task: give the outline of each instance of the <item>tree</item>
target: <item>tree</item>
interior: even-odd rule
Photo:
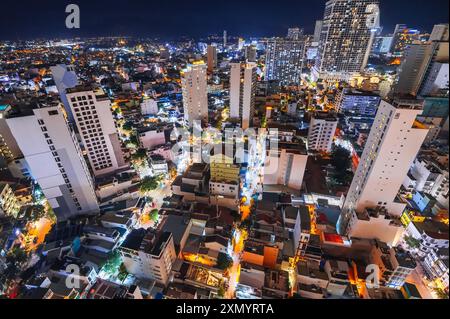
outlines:
[[[135,153],[131,155],[131,159],[133,162],[137,167],[141,167],[144,166],[147,159],[147,153],[145,149],[139,148]]]
[[[122,263],[119,268],[119,272],[117,278],[119,280],[122,282],[127,278],[129,274],[124,264]]]
[[[138,148],[140,144],[139,141],[138,137],[134,134],[132,135],[131,135],[127,143],[127,147],[132,148]]]
[[[220,298],[223,298],[225,295],[225,287],[224,289],[223,285],[221,285],[218,290],[217,296]]]
[[[37,221],[46,216],[47,212],[44,206],[42,205],[33,205],[27,210],[25,218],[29,221],[33,222]]]
[[[335,182],[342,185],[348,185],[351,183],[353,176],[352,172],[350,171],[351,165],[351,152],[344,148],[340,146],[336,146],[333,150],[331,156],[331,164],[335,170],[334,174]]]
[[[404,240],[405,242],[410,248],[415,249],[419,248],[421,244],[421,241],[411,236],[405,236]]]
[[[339,146],[337,146],[333,148],[331,156],[331,164],[338,172],[341,171],[345,171],[349,169],[351,165],[350,158],[351,155],[349,151],[343,147]]]
[[[158,209],[154,209],[150,212],[149,216],[150,214],[150,218],[155,224],[158,221],[159,217],[159,213]]]
[[[159,176],[152,176],[154,177],[147,176],[142,179],[140,185],[140,192],[144,194],[154,190],[158,188],[160,183],[162,179],[162,175],[157,175]]]
[[[28,255],[25,251],[25,250],[21,248],[16,246],[7,254],[6,259],[7,263],[13,264],[14,265],[20,268],[28,259]]]
[[[133,123],[129,121],[126,121],[122,126],[122,130],[127,132],[131,132],[133,129]]]
[[[102,269],[103,271],[109,274],[115,274],[119,267],[122,261],[120,255],[116,250],[106,262],[103,266]]]
[[[228,255],[224,253],[220,252],[218,255],[217,263],[217,267],[220,269],[224,270],[230,268],[233,264],[233,259]]]
[[[434,290],[437,295],[439,299],[449,299],[449,297],[448,293],[447,293],[441,289],[437,288],[434,289]]]

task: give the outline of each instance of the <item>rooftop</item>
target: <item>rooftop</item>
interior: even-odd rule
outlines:
[[[433,220],[433,219],[428,218],[424,220],[426,221],[420,222],[413,222],[415,227],[419,230],[419,232],[427,234],[430,237],[434,239],[449,240],[449,226],[446,224],[442,222]]]

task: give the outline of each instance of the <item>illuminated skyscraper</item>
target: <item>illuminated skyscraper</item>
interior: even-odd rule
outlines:
[[[78,78],[73,65],[58,64],[58,65],[50,67],[51,72],[62,102],[66,110],[70,122],[74,122],[74,118],[69,105],[66,94],[66,89],[75,87],[78,83]]]
[[[107,94],[100,88],[96,88],[81,85],[67,90],[67,98],[79,133],[95,176],[105,175],[118,170],[126,165],[122,154],[121,145],[111,110],[111,103]]]
[[[288,30],[287,39],[295,40],[299,40],[300,38],[303,34],[303,29],[297,28],[298,27],[294,28],[289,28]]]
[[[184,117],[188,125],[192,127],[195,121],[208,121],[208,110],[207,87],[207,69],[205,64],[203,61],[199,61],[187,66],[187,67],[182,73],[182,91],[183,95]]]
[[[214,45],[208,45],[207,50],[207,64],[208,72],[212,73],[217,66],[217,47]]]
[[[8,162],[23,156],[18,145],[11,132],[6,122],[6,118],[12,109],[11,105],[6,104],[4,105],[0,105],[0,157],[2,157]]]
[[[84,159],[75,134],[66,120],[62,106],[58,104],[51,105],[33,104],[26,108],[21,108],[21,112],[10,116],[6,121],[29,166],[33,178],[39,185],[60,221],[78,214],[97,213],[99,209],[90,172]]]
[[[402,57],[407,46],[411,44],[415,41],[419,40],[420,30],[408,28],[405,24],[397,24],[394,31],[393,38],[390,50],[391,54],[398,57]]]
[[[448,96],[449,80],[448,76],[449,72],[449,60],[448,25],[438,25],[433,30],[432,37],[434,41],[424,42],[417,41],[409,45],[404,54],[404,58],[399,69],[399,75],[394,90],[394,94],[403,94],[428,96],[429,95],[439,95]],[[447,31],[445,30],[445,26],[447,26]]]
[[[245,49],[245,57],[248,62],[256,62],[257,58],[257,50],[255,45],[247,45]]]
[[[254,113],[255,102],[256,82],[256,64],[249,62],[247,63],[231,63],[230,88],[230,117],[234,119],[239,119],[241,122],[241,126],[244,130],[250,127]]]
[[[274,80],[279,81],[281,85],[295,84],[299,84],[306,53],[306,37],[300,35],[298,39],[276,38],[269,39],[266,44],[266,61],[265,80],[268,81]]]
[[[434,26],[429,40],[432,41],[449,41],[449,24],[438,24]]]
[[[315,26],[314,33],[313,42],[319,42],[320,40],[321,30],[322,32],[323,21],[321,20],[317,20]]]
[[[386,210],[390,215],[401,216],[406,204],[396,200],[398,192],[424,140],[428,133],[428,129],[424,129],[416,120],[416,117],[422,113],[422,102],[414,100],[396,100],[391,104],[385,101],[381,102],[362,155],[347,196],[339,224],[342,234],[346,231],[347,224],[354,211],[362,212],[366,209],[381,208]]]
[[[376,30],[379,25],[379,13],[378,0],[329,0],[326,4],[315,67],[314,72],[315,78],[330,79],[346,79],[357,73],[361,72],[366,66]]]
[[[333,141],[338,123],[338,119],[333,115],[327,112],[317,112],[312,116],[311,120],[308,133],[308,149],[322,152],[331,153]]]

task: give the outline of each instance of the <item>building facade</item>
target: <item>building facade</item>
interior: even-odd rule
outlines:
[[[215,45],[208,45],[207,48],[207,68],[208,72],[212,73],[217,66],[217,46]]]
[[[376,28],[379,26],[379,15],[378,0],[364,0],[358,1],[336,0],[329,0],[326,3],[317,56],[314,71],[315,78],[328,79],[346,79],[357,73],[363,71],[366,66],[375,35]]]
[[[343,213],[339,221],[339,226],[344,233],[353,210],[360,212],[367,208],[384,207],[390,215],[401,216],[406,204],[396,201],[398,192],[424,140],[428,134],[428,130],[416,126],[416,118],[422,111],[422,102],[414,100],[396,100],[392,104],[385,101],[381,102],[362,155],[349,190],[344,206]]]
[[[188,66],[182,73],[182,91],[183,97],[184,117],[189,126],[192,127],[195,121],[208,121],[208,110],[207,87],[207,66],[201,61]]]
[[[78,83],[78,77],[75,71],[75,67],[72,65],[58,64],[50,67],[51,73],[62,102],[66,110],[70,122],[74,122],[74,119],[70,105],[68,101],[66,93],[66,89],[75,87]]]
[[[255,104],[256,82],[257,78],[256,69],[256,63],[252,63],[231,63],[230,88],[230,117],[240,121],[242,129],[248,129],[251,125],[254,114]]]
[[[311,119],[308,134],[308,149],[311,150],[323,152],[330,153],[332,149],[333,140],[335,133],[337,127],[338,121],[336,117],[328,113],[322,112],[316,112]]]
[[[87,153],[88,159],[95,176],[99,176],[114,172],[126,165],[122,154],[121,145],[111,110],[111,103],[109,97],[102,89],[82,86],[78,86],[67,90],[67,96],[74,119],[84,147]]]
[[[276,38],[267,40],[266,47],[266,58],[265,81],[277,80],[282,85],[296,84],[300,83],[301,74],[304,66],[304,61],[306,57],[306,37],[301,35],[298,39]]]
[[[28,113],[9,118],[7,122],[29,166],[33,178],[40,186],[59,220],[71,217],[78,214],[97,213],[99,209],[94,187],[89,170],[75,135],[65,118],[65,113],[60,105],[51,105],[53,106],[34,108]]]

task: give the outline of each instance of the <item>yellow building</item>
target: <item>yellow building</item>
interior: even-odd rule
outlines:
[[[238,182],[239,178],[240,166],[233,163],[233,159],[222,154],[211,156],[210,165],[211,180],[217,182]]]

